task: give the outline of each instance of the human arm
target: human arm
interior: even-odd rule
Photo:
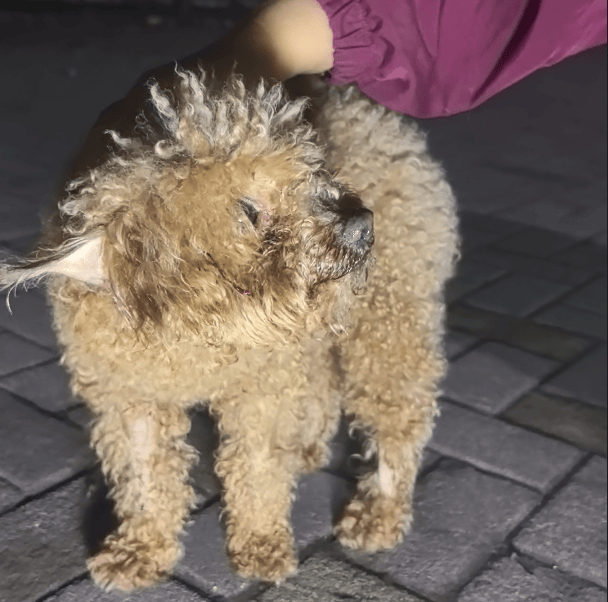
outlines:
[[[332,68],[329,82],[339,84],[355,82],[365,94],[389,108],[418,117],[445,116],[469,110],[538,69],[552,65],[578,52],[606,42],[606,0],[563,0],[558,3],[544,0],[273,0],[252,16],[249,30],[244,31],[254,39],[255,44],[238,39],[233,47],[234,57],[244,73],[256,73],[251,63],[264,55],[265,78],[283,80],[297,74],[324,72]],[[246,52],[256,44],[257,48],[252,54]]]

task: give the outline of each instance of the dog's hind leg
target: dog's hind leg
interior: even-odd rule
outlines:
[[[335,531],[342,545],[372,552],[392,547],[399,543],[410,526],[412,515],[411,506],[414,487],[423,449],[430,436],[436,408],[437,385],[445,371],[445,363],[439,350],[421,322],[425,307],[418,299],[409,304],[406,299],[393,296],[393,302],[379,314],[373,297],[362,311],[352,337],[342,348],[347,377],[344,406],[346,412],[354,417],[354,425],[368,434],[377,457],[377,470],[359,480],[356,497],[345,509]],[[384,306],[386,290],[378,294],[379,306]],[[389,306],[391,314],[385,312]]]
[[[179,559],[181,548],[178,539],[189,511],[194,504],[194,493],[188,482],[188,472],[197,454],[184,441],[190,427],[190,421],[184,409],[176,406],[144,403],[137,405],[106,405],[92,430],[92,442],[102,463],[102,468],[110,485],[110,490],[119,524],[115,532],[108,536],[99,552],[89,560],[88,567],[94,580],[105,589],[133,590],[153,585],[168,575]]]
[[[373,551],[391,547],[398,543],[411,523],[412,494],[423,449],[431,434],[440,384],[447,369],[443,345],[445,306],[443,298],[444,283],[451,270],[456,247],[455,221],[451,211],[449,187],[432,182],[427,189],[414,187],[410,197],[377,189],[374,208],[377,242],[375,250],[377,263],[368,291],[353,309],[353,330],[341,346],[346,388],[344,404],[346,412],[354,415],[356,425],[368,433],[377,453],[378,471],[361,480],[356,498],[346,509],[335,533],[344,545]]]
[[[332,87],[317,119],[328,145],[328,162],[360,195],[364,202],[374,213],[376,265],[367,291],[352,308],[352,332],[342,346],[342,362],[345,373],[345,410],[354,416],[355,424],[369,434],[378,456],[378,470],[361,481],[356,498],[346,509],[335,533],[345,545],[372,551],[390,547],[399,542],[410,523],[412,493],[423,448],[431,433],[439,385],[447,367],[443,352],[444,312],[443,288],[454,269],[458,239],[454,197],[441,168],[429,155],[424,136],[410,120],[375,104],[352,88],[344,90]]]

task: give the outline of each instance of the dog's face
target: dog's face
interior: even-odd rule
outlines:
[[[329,301],[340,287],[352,288],[360,283],[373,240],[372,215],[357,197],[323,168],[323,152],[311,128],[302,119],[303,103],[286,102],[278,87],[247,94],[236,79],[216,97],[209,96],[203,80],[190,73],[180,73],[180,86],[169,96],[152,86],[151,93],[160,124],[143,124],[140,139],[125,139],[113,134],[117,148],[115,156],[103,166],[70,185],[70,196],[62,203],[66,232],[73,238],[94,236],[101,251],[106,288],[114,295],[118,308],[133,325],[175,329],[178,334],[210,331],[248,331],[254,339],[267,339],[270,332],[283,337],[302,329],[309,316]]]
[[[315,307],[319,292],[346,284],[344,276],[363,270],[373,242],[373,214],[364,207],[360,199],[316,165],[307,165],[297,149],[279,149],[271,155],[241,156],[230,161],[219,161],[206,165],[181,165],[181,178],[167,200],[147,198],[136,221],[133,212],[120,213],[108,226],[107,261],[113,286],[127,309],[140,320],[145,319],[161,325],[166,313],[181,313],[183,320],[196,330],[202,325],[234,323],[238,316],[248,315],[250,320],[261,319],[266,325],[278,319],[284,330],[297,330],[303,318]]]

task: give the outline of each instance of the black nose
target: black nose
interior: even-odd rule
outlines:
[[[343,236],[346,244],[362,248],[370,248],[374,241],[373,212],[363,207],[362,206],[357,212],[350,216],[345,225]]]

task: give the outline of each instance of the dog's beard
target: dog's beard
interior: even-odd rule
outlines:
[[[364,261],[354,268],[350,275],[350,284],[353,294],[357,296],[363,293],[366,288],[372,271],[375,264],[375,259],[369,252]]]
[[[362,290],[365,286],[373,260],[370,249],[349,248],[345,246],[333,246],[330,250],[324,254],[321,258],[317,257],[314,264],[316,277],[318,283],[322,283],[328,281],[336,281],[348,277],[353,287],[353,292]]]

